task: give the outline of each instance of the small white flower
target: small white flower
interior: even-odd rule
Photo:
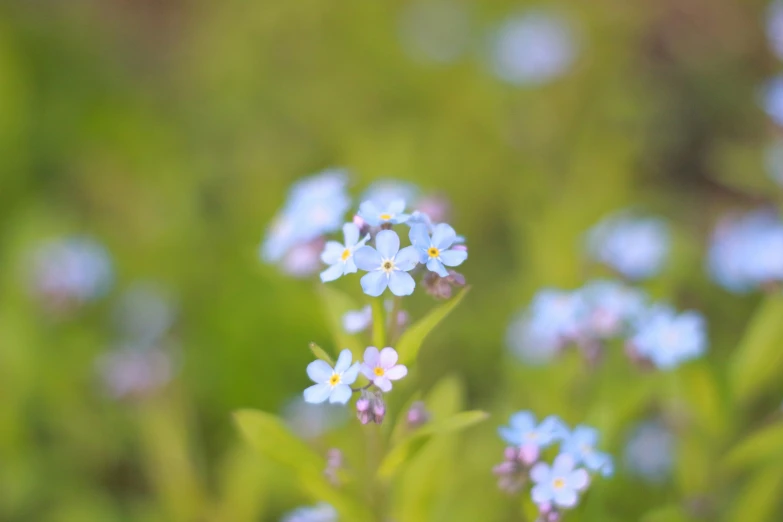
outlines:
[[[315,404],[322,403],[328,399],[330,403],[346,404],[350,398],[352,393],[350,385],[354,383],[359,373],[359,362],[352,364],[352,356],[350,350],[344,349],[340,354],[334,368],[324,361],[319,359],[310,363],[307,368],[307,373],[311,380],[317,384],[307,388],[304,392],[305,401]]]

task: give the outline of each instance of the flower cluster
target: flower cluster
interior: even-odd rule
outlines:
[[[756,288],[774,286],[783,282],[783,222],[775,212],[770,210],[758,210],[742,215],[731,215],[723,218],[718,224],[713,234],[708,256],[709,271],[716,282],[731,292],[744,293]]]
[[[666,223],[658,218],[638,217],[628,212],[620,212],[607,217],[588,231],[586,240],[588,253],[595,260],[605,264],[618,272],[622,276],[631,280],[641,280],[656,275],[661,269],[669,253],[670,234]]]
[[[323,502],[311,507],[301,507],[284,516],[281,522],[337,522],[338,518],[338,513],[331,505]]]
[[[304,401],[314,404],[325,402],[345,404],[349,401],[353,393],[362,393],[356,404],[358,418],[364,424],[374,422],[380,425],[385,415],[385,404],[381,395],[392,390],[392,382],[401,379],[407,375],[407,367],[397,363],[398,354],[392,347],[386,347],[379,351],[376,347],[370,346],[365,350],[362,362],[354,362],[350,350],[346,349],[342,350],[334,367],[319,359],[310,363],[307,368],[307,374],[315,384],[304,390]],[[351,388],[360,374],[369,382],[361,388]]]
[[[92,301],[106,294],[111,286],[113,278],[112,262],[106,249],[94,240],[86,237],[75,236],[51,240],[38,246],[32,254],[31,263],[30,284],[33,295],[47,308],[54,311],[60,311]]]
[[[511,416],[509,425],[499,428],[500,437],[509,445],[504,452],[504,461],[492,470],[498,478],[498,486],[509,493],[515,493],[532,484],[530,492],[532,499],[538,507],[542,521],[555,522],[560,520],[563,510],[574,508],[578,504],[579,496],[589,486],[591,473],[610,477],[613,473],[613,461],[610,455],[599,451],[597,447],[599,436],[595,429],[581,425],[571,431],[561,419],[551,415],[538,424],[535,415],[528,411],[520,411]],[[545,453],[555,455],[551,465],[544,460]],[[549,450],[559,444],[557,453]]]
[[[512,351],[526,363],[539,364],[548,362],[569,346],[577,346],[591,362],[599,358],[607,342],[613,339],[626,339],[628,351],[637,362],[649,362],[661,369],[670,369],[687,360],[700,356],[706,349],[706,337],[704,321],[700,314],[690,311],[679,314],[666,305],[651,305],[642,291],[619,282],[598,279],[574,291],[546,289],[536,295],[528,309],[512,322],[507,333],[507,342]]]

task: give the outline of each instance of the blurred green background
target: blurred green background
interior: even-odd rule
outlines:
[[[470,258],[463,271],[474,289],[423,348],[417,377],[425,390],[449,374],[457,379],[466,405],[487,409],[495,415],[459,446],[460,472],[450,479],[431,477],[436,504],[422,520],[515,520],[510,501],[496,491],[489,468],[503,453],[494,430],[517,408],[559,414],[574,424],[613,410],[634,370],[622,362],[593,380],[575,358],[538,369],[525,368],[505,353],[504,338],[508,321],[543,286],[575,287],[603,272],[585,262],[580,242],[584,230],[610,211],[630,206],[670,219],[675,235],[673,255],[664,273],[644,286],[653,296],[705,312],[710,327],[710,356],[676,379],[659,375],[660,394],[603,423],[607,449],[618,456],[631,423],[666,406],[676,414],[705,373],[716,389],[694,392],[695,402],[726,403],[723,370],[761,296],[731,297],[707,279],[703,250],[714,221],[724,210],[778,201],[781,192],[763,171],[762,151],[773,131],[757,101],[757,89],[778,67],[763,33],[765,3],[722,0],[562,1],[552,5],[580,27],[579,54],[569,73],[545,85],[510,85],[493,76],[486,62],[487,33],[505,17],[536,4],[503,1],[461,2],[468,15],[463,53],[450,63],[434,63],[409,51],[401,24],[414,3],[370,0],[284,2],[108,0],[6,0],[0,3],[0,521],[276,521],[282,512],[317,499],[303,498],[286,472],[246,454],[231,422],[231,411],[247,406],[279,413],[306,385],[307,343],[314,340],[334,351],[315,281],[295,280],[258,261],[257,244],[294,180],[332,165],[349,168],[355,196],[380,177],[406,180],[452,200],[455,228],[469,238]],[[663,485],[649,486],[623,475],[598,483],[585,511],[573,520],[641,520],[645,513],[673,502],[720,504],[714,493],[740,479],[717,484],[709,468],[728,440],[766,419],[779,403],[783,386],[778,380],[751,407],[733,416],[721,409],[702,431],[686,428],[682,455],[698,455]],[[170,338],[177,347],[176,376],[166,388],[139,400],[111,400],[102,390],[94,362],[119,341],[112,314],[121,295],[137,281],[153,281],[175,297],[177,316]],[[76,233],[97,238],[109,252],[116,272],[107,295],[65,314],[51,314],[28,292],[28,253],[44,240]],[[779,520],[783,511],[773,498],[758,519]],[[430,306],[427,296],[413,296],[411,312],[417,316]],[[704,520],[720,519],[715,509],[693,509]],[[783,477],[758,481],[775,485],[764,498],[777,495]],[[360,298],[359,284],[340,286]]]

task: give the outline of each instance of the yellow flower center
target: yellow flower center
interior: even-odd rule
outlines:
[[[429,257],[434,258],[435,258],[439,257],[440,251],[439,253],[439,249],[433,246],[429,248],[427,252],[428,252]]]
[[[565,481],[561,478],[555,478],[553,482],[553,488],[556,489],[562,489],[565,485]]]
[[[341,380],[340,375],[337,373],[333,373],[329,380],[329,384],[334,387],[335,386],[339,384],[340,384]]]
[[[382,213],[384,214],[380,214],[380,219],[384,221],[388,221],[392,219],[393,216],[392,215],[387,213]]]
[[[392,272],[394,268],[394,264],[392,260],[386,260],[381,265],[383,270],[388,273]]]
[[[374,374],[379,377],[381,377],[385,374],[385,370],[381,367],[376,367],[374,370]]]
[[[351,253],[350,249],[346,248],[343,252],[341,256],[342,261],[346,261],[351,255]]]

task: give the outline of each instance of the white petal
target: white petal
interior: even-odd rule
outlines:
[[[323,360],[318,359],[308,364],[307,369],[307,374],[313,382],[320,383],[327,382],[333,373],[331,366]]]
[[[379,361],[381,367],[385,369],[389,369],[393,367],[397,362],[398,358],[398,354],[393,348],[389,347],[384,347],[380,352]]]
[[[324,283],[333,281],[344,275],[345,268],[345,264],[341,262],[337,262],[322,272],[320,274],[320,278]]]
[[[333,388],[329,397],[329,403],[337,403],[344,404],[348,402],[352,394],[351,388],[345,384],[339,384]]]
[[[311,386],[304,390],[304,400],[309,403],[314,404],[318,404],[323,402],[330,396],[331,388],[328,384],[321,383]]]
[[[374,384],[384,392],[389,392],[392,388],[392,383],[387,377],[383,376],[381,377],[376,377],[373,382]]]
[[[356,362],[347,370],[343,373],[341,377],[341,381],[345,384],[350,385],[354,383],[358,376],[360,368],[360,363]]]
[[[371,346],[366,348],[363,356],[363,360],[365,364],[372,368],[376,367],[378,365],[379,353],[378,348]]]
[[[342,254],[346,247],[335,241],[330,241],[326,243],[326,244],[324,249],[320,255],[320,258],[325,264],[332,265],[336,263],[341,260]]]
[[[343,349],[340,353],[337,361],[334,368],[334,371],[341,374],[345,372],[351,365],[352,357],[351,351],[348,349]]]
[[[360,231],[356,224],[351,222],[343,224],[343,232],[346,246],[351,247],[355,246],[358,243]]]
[[[385,376],[391,380],[399,380],[407,375],[407,367],[404,365],[397,365],[386,371]]]

